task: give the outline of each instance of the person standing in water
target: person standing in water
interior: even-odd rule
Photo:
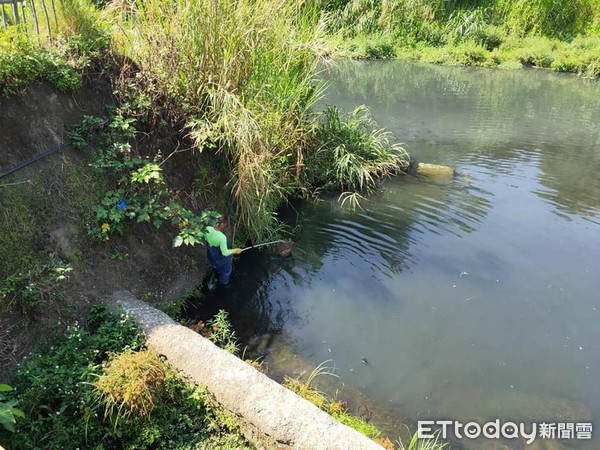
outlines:
[[[208,226],[204,235],[207,245],[207,257],[217,277],[218,283],[226,286],[229,282],[232,271],[232,255],[238,255],[242,252],[240,248],[229,249],[227,243],[227,238],[223,231],[227,229],[229,221],[227,216],[222,215],[218,218],[217,223],[214,227]]]

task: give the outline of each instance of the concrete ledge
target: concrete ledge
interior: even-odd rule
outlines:
[[[381,446],[354,430],[340,423],[314,405],[280,385],[231,354],[219,348],[207,339],[174,321],[164,313],[150,306],[127,292],[118,292],[113,295],[114,300],[123,307],[127,314],[137,319],[145,331],[148,345],[167,358],[172,365],[196,383],[205,385],[221,405],[242,420],[247,438],[262,448],[271,449],[342,450],[382,450]]]

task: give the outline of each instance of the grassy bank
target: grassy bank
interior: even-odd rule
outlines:
[[[432,1],[406,0],[386,1],[343,0],[329,2],[327,7],[330,19],[328,33],[334,43],[337,55],[369,59],[401,58],[432,63],[507,68],[529,66],[576,73],[588,77],[600,77],[600,4],[599,0],[514,1],[498,0],[487,2],[477,0],[447,1]]]
[[[43,62],[42,54],[57,62],[72,82],[61,81],[59,88],[76,88],[80,74],[95,68],[109,68],[122,115],[136,121],[140,131],[151,137],[160,130],[169,129],[180,138],[176,148],[148,148],[147,156],[159,164],[174,150],[191,153],[198,161],[202,152],[211,154],[231,196],[231,211],[253,241],[269,240],[281,230],[274,211],[291,196],[313,196],[318,188],[343,187],[352,193],[369,190],[380,177],[397,170],[406,154],[378,139],[379,134],[364,129],[365,145],[343,148],[338,139],[329,139],[332,128],[327,121],[340,122],[340,113],[334,112],[322,117],[315,117],[312,108],[322,95],[322,85],[315,82],[320,60],[329,50],[325,44],[325,22],[316,6],[303,2],[199,1],[177,0],[172,2],[152,1],[128,3],[112,2],[99,9],[87,0],[71,0],[57,3],[59,19],[52,38],[41,38],[29,24],[28,39],[16,29],[3,34],[5,63],[0,70],[0,84],[5,92],[11,92],[35,78],[53,78],[59,70]],[[34,70],[12,64],[17,61],[41,61]],[[330,161],[343,162],[349,169],[330,171]],[[360,177],[345,178],[351,172],[363,172]]]

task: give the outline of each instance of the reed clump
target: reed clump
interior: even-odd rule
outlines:
[[[210,151],[222,154],[226,160],[228,184],[237,208],[238,217],[256,240],[269,238],[276,226],[276,219],[272,213],[285,198],[298,187],[296,176],[309,127],[308,112],[322,91],[313,82],[322,43],[322,27],[302,23],[302,3],[267,0],[263,2],[243,1],[176,0],[169,2],[150,0],[142,3],[113,5],[113,22],[115,26],[115,43],[118,50],[136,63],[142,76],[158,89],[160,102],[173,123],[184,123],[193,147],[199,152]]]
[[[330,190],[335,189],[345,191],[370,192],[375,187],[378,180],[384,177],[398,173],[402,169],[408,169],[409,155],[399,144],[391,144],[392,137],[390,133],[377,128],[366,107],[360,106],[353,111],[345,114],[336,107],[329,107],[317,117],[316,137],[318,142],[318,148],[306,157],[306,176],[309,177],[308,184]]]

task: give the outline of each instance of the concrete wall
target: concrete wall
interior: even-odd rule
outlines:
[[[183,374],[198,384],[205,385],[223,407],[238,417],[247,438],[260,448],[273,449],[342,450],[382,450],[381,446],[354,430],[340,423],[314,405],[280,385],[233,355],[215,346],[212,342],[193,331],[175,322],[164,313],[137,299],[127,292],[117,292],[113,299],[124,308],[127,314],[136,318],[142,325],[146,333],[148,346],[165,356],[171,364]]]

